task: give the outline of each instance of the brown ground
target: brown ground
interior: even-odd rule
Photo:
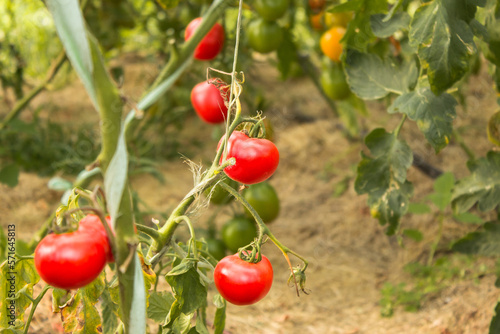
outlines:
[[[271,181],[278,191],[282,206],[281,217],[271,225],[272,232],[284,243],[310,260],[307,283],[311,293],[297,298],[293,289],[287,286],[288,271],[285,260],[275,246],[265,245],[266,252],[275,269],[274,285],[269,295],[256,305],[246,307],[228,306],[227,330],[231,333],[313,333],[370,334],[385,333],[434,334],[486,333],[499,292],[493,286],[495,277],[490,274],[479,280],[459,280],[425,301],[420,312],[410,313],[397,309],[393,318],[381,318],[379,304],[381,287],[386,281],[413,283],[403,269],[404,264],[415,259],[424,260],[437,230],[436,220],[432,214],[403,217],[404,227],[420,229],[426,237],[422,243],[407,241],[402,249],[394,239],[384,235],[384,229],[371,217],[366,207],[366,198],[355,193],[352,181],[344,195],[338,198],[332,196],[335,185],[346,176],[351,175],[359,159],[360,143],[346,140],[324,102],[308,80],[297,79],[277,84],[275,74],[270,76],[250,79],[259,81],[269,99],[274,99],[266,113],[274,122],[277,145],[281,154],[280,167]],[[13,190],[0,185],[0,224],[17,223],[18,238],[27,239],[56,206],[60,194],[46,190],[46,179],[22,173],[19,185]],[[151,207],[158,210],[170,210],[192,187],[192,177],[186,164],[180,159],[161,165],[166,184],[162,185],[149,175],[139,176],[133,180],[133,186]],[[486,120],[495,110],[495,97],[490,82],[480,78],[473,78],[467,93],[468,113],[460,109],[456,124],[467,125],[464,137],[479,157],[491,148],[485,134]],[[51,92],[37,98],[35,105],[53,104],[58,106],[49,116],[66,121],[98,121],[79,83],[60,91]],[[436,167],[454,172],[458,178],[467,175],[465,164],[466,156],[457,144],[453,143],[436,157],[414,125],[407,121],[403,134],[415,151]],[[389,116],[380,104],[372,103],[369,117],[363,120],[364,126],[370,130],[380,125],[392,130],[399,120],[398,116]],[[29,333],[55,333],[58,319],[49,314],[50,300],[46,297]],[[413,167],[408,174],[415,187],[415,199],[420,200],[432,190],[432,180]],[[464,234],[469,228],[448,219],[445,223],[445,231],[441,249],[445,249],[450,241]],[[193,118],[188,120],[181,136],[210,136],[210,128]],[[131,63],[127,68],[136,83],[148,78],[155,67]],[[290,116],[297,113],[312,116],[316,119],[313,123],[301,124],[294,122]],[[191,158],[196,162],[210,158],[216,142],[208,142],[205,152]],[[124,87],[124,91],[136,97],[142,83]],[[194,219],[199,225],[204,223],[202,210]],[[490,266],[489,261],[479,260]],[[269,73],[265,67],[261,73]]]

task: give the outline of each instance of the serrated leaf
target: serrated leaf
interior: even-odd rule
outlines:
[[[481,3],[468,0],[435,0],[422,5],[416,12],[411,22],[409,36],[411,45],[418,49],[418,55],[423,66],[427,71],[432,90],[436,94],[440,94],[450,87],[467,73],[471,58],[476,52],[476,46],[473,40],[474,36],[468,23],[475,17],[476,6]]]
[[[353,0],[336,6],[328,12],[340,12],[351,11],[355,13],[354,17],[349,24],[346,33],[341,41],[347,45],[347,49],[354,49],[362,52],[366,51],[368,45],[376,39],[376,38],[372,31],[370,24],[365,24],[369,21],[371,14],[387,13],[388,4],[387,0]]]
[[[428,88],[421,88],[411,92],[407,93],[397,98],[387,111],[391,113],[399,112],[407,115],[412,120],[416,122],[420,130],[424,135],[429,143],[432,145],[437,153],[448,144],[453,130],[452,123],[456,116],[455,107],[457,103],[455,99],[450,95],[445,93],[438,96],[434,95]]]
[[[489,330],[488,334],[495,334],[500,333],[500,302],[498,302],[495,308],[495,313],[490,323]]]
[[[417,242],[419,242],[423,240],[423,235],[421,231],[413,229],[405,229],[402,234],[412,239]]]
[[[398,31],[403,29],[407,29],[410,23],[411,19],[408,13],[404,12],[397,12],[387,21],[387,15],[383,14],[375,14],[370,17],[370,24],[374,35],[380,38],[387,38],[391,36]]]
[[[348,82],[351,89],[356,95],[363,99],[376,99],[384,97],[390,93],[402,94],[409,91],[416,84],[418,77],[418,70],[415,61],[407,62],[400,66],[397,65],[389,59],[382,60],[377,56],[373,54],[365,54],[352,50],[348,50],[344,66]]]
[[[0,169],[0,183],[2,183],[12,188],[16,186],[18,184],[18,180],[20,171],[18,166],[15,164],[10,164],[5,166]]]
[[[454,215],[453,214],[454,219],[458,220],[460,222],[468,224],[483,224],[483,220],[478,216],[469,212],[466,212]]]
[[[482,231],[470,233],[463,238],[459,240],[452,245],[453,250],[461,253],[496,257],[500,256],[500,225],[497,223],[486,223]]]
[[[453,191],[452,198],[452,207],[456,213],[462,213],[467,211],[477,202],[479,211],[486,212],[492,210],[500,203],[500,153],[496,152],[490,151],[485,158],[478,159],[472,167],[471,175],[459,180]]]
[[[214,321],[214,334],[223,334],[225,326],[226,314],[226,302],[222,297],[220,294],[216,294],[213,299],[215,305],[217,309],[215,314]]]
[[[64,191],[68,190],[72,188],[72,184],[71,182],[60,177],[54,177],[49,180],[48,185],[47,185],[49,189],[57,191]]]
[[[26,309],[33,303],[28,297],[33,298],[33,286],[38,283],[40,279],[36,271],[33,259],[19,260],[11,256],[0,265],[0,283],[2,288],[0,290],[0,308],[3,312],[0,312],[0,329],[9,328],[9,321],[23,321]],[[10,312],[13,308],[14,316]],[[9,310],[8,313],[3,310]]]
[[[100,332],[102,331],[101,320],[99,313],[95,306],[104,290],[105,286],[104,279],[105,274],[103,271],[93,282],[86,286],[77,290],[71,302],[67,304],[61,311],[61,317],[63,320],[63,327],[66,332],[77,334],[88,334]]]
[[[176,299],[181,305],[181,312],[188,315],[206,304],[207,293],[207,289],[195,266],[193,266],[186,271],[180,274],[171,275],[169,272],[165,277],[171,287]]]
[[[429,213],[431,212],[431,208],[426,204],[422,203],[410,203],[408,211],[408,213],[415,214],[424,214]]]
[[[376,217],[381,225],[389,224],[387,231],[388,236],[394,234],[399,224],[400,218],[408,211],[409,203],[409,199],[413,193],[413,186],[406,179],[407,170],[412,165],[413,155],[409,146],[404,142],[396,138],[392,133],[388,133],[383,129],[374,129],[365,139],[366,146],[371,150],[372,158],[363,154],[363,160],[358,164],[357,177],[355,183],[355,189],[358,194],[368,194],[368,204],[371,208],[372,216]]]
[[[57,32],[64,46],[67,55],[73,67],[83,83],[92,101],[97,110],[97,102],[96,91],[92,77],[93,69],[93,62],[89,44],[87,38],[83,17],[78,0],[67,0],[63,1],[55,0],[46,0],[46,4],[53,17]]]
[[[171,293],[164,291],[158,292],[154,291],[150,293],[149,304],[147,311],[148,318],[153,320],[158,323],[163,323],[166,319],[172,305],[175,300]]]

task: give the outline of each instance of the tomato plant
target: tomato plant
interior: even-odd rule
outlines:
[[[274,21],[278,19],[283,16],[288,8],[289,4],[289,0],[254,0],[253,3],[253,7],[256,11],[264,20],[269,21]]]
[[[257,236],[257,229],[255,223],[251,220],[243,216],[236,216],[225,223],[221,230],[222,240],[229,251],[233,252],[237,252],[239,248],[249,245]]]
[[[210,197],[210,202],[217,205],[223,205],[228,203],[233,200],[233,196],[232,196],[225,190],[219,185],[215,184],[217,185],[211,187],[204,191],[205,195],[205,196]],[[238,185],[239,184],[235,181],[231,179],[227,179],[219,182],[223,182],[227,184],[234,189],[237,189]]]
[[[75,289],[83,287],[92,282],[101,273],[105,266],[107,257],[105,245],[100,234],[96,235],[86,232],[77,231],[75,232],[59,234],[49,234],[39,243],[34,253],[35,265],[40,277],[49,284],[55,287],[63,289]]]
[[[227,117],[227,106],[225,105],[225,101],[220,92],[215,86],[206,81],[204,81],[194,86],[191,92],[190,99],[191,97],[191,102],[198,116],[204,121],[208,123],[216,124],[224,122]]]
[[[224,29],[219,23],[215,23],[209,32],[208,32],[197,46],[194,52],[195,59],[202,60],[212,60],[219,54],[223,47],[225,39],[225,34]],[[185,40],[187,41],[193,34],[199,26],[201,24],[202,18],[196,18],[187,25],[185,32]]]
[[[243,196],[247,201],[255,210],[266,224],[276,219],[279,214],[280,208],[280,202],[278,196],[274,187],[269,183],[264,181],[250,186],[243,192]],[[253,217],[247,209],[246,212],[247,216]]]
[[[253,21],[249,24],[247,29],[248,41],[251,48],[258,52],[263,53],[268,53],[274,51],[279,47],[282,42],[283,38],[283,31],[281,27],[278,23],[265,21],[264,19],[258,19]]]
[[[241,259],[237,253],[223,258],[217,265],[214,271],[214,282],[220,294],[228,301],[236,305],[248,305],[253,304],[265,297],[271,288],[273,281],[273,269],[271,264],[267,257],[262,254],[262,260],[257,263],[250,263]]]
[[[238,182],[246,184],[252,184],[261,182],[271,177],[278,167],[279,161],[279,152],[275,145],[270,141],[266,139],[255,138],[251,138],[241,131],[234,131],[230,137],[227,144],[227,156],[225,161],[234,158],[234,164],[224,168],[224,172],[232,179]],[[219,142],[219,148],[224,140],[224,136]],[[224,157],[221,157],[220,163],[224,163]]]

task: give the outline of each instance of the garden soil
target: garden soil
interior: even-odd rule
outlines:
[[[281,82],[275,70],[263,62],[246,77],[264,93],[270,104],[264,113],[274,123],[275,141],[281,156],[279,168],[270,181],[277,190],[281,201],[280,217],[269,225],[276,237],[309,260],[307,275],[307,293],[297,296],[295,288],[286,283],[290,273],[286,261],[278,249],[269,241],[263,248],[274,266],[274,283],[269,295],[257,304],[244,307],[227,305],[226,333],[243,334],[249,333],[396,334],[437,334],[486,333],[500,292],[494,286],[495,276],[488,273],[474,279],[455,279],[423,300],[418,312],[407,312],[401,307],[396,307],[393,317],[381,317],[381,289],[386,282],[407,284],[410,288],[415,282],[404,269],[405,264],[415,260],[425,263],[438,230],[436,214],[408,215],[402,219],[403,227],[422,230],[425,239],[418,243],[403,237],[403,248],[394,237],[386,237],[384,229],[370,215],[365,196],[358,196],[354,189],[355,168],[360,159],[359,150],[366,150],[360,140],[346,138],[342,124],[334,115],[310,81],[304,77]],[[47,179],[23,172],[18,186],[12,189],[0,185],[0,221],[4,229],[7,224],[16,223],[18,238],[27,240],[57,206],[61,194],[47,189]],[[164,185],[148,174],[133,177],[132,186],[153,210],[169,212],[193,186],[193,176],[181,151],[178,158],[161,164],[160,169],[165,179]],[[484,74],[472,79],[466,90],[467,110],[459,106],[456,123],[460,128],[464,139],[478,156],[483,156],[492,146],[487,140],[485,131],[488,117],[495,112],[495,97],[491,85]],[[35,100],[30,110],[25,111],[23,117],[29,117],[36,106],[50,106],[41,116],[71,123],[92,122],[98,127],[98,119],[81,85],[76,81],[66,88],[45,93]],[[407,120],[402,134],[414,151],[428,163],[444,171],[452,171],[457,178],[469,175],[465,165],[467,157],[455,140],[437,156],[425,142],[415,125]],[[155,66],[132,58],[127,60],[126,76],[133,85],[126,82],[122,90],[133,101],[154,76]],[[51,313],[51,296],[47,294],[36,313],[30,332],[40,334],[61,332],[59,316]],[[369,116],[362,118],[361,127],[365,131],[384,126],[389,131],[397,125],[401,117],[387,114],[383,102],[368,104]],[[444,223],[444,232],[436,254],[438,258],[446,254],[450,242],[476,228],[455,222],[448,213]],[[418,169],[411,167],[408,177],[415,185],[415,201],[423,201],[432,190],[433,180]],[[211,129],[192,115],[178,136],[188,138],[211,138]],[[216,147],[216,140],[210,139],[189,158],[196,163],[210,160]],[[199,226],[206,224],[206,217],[214,210],[201,201],[193,214],[193,220]],[[220,214],[216,224],[223,224],[234,209],[229,208]],[[478,263],[493,267],[491,259],[476,259]],[[343,184],[348,184],[342,194],[337,196]],[[292,258],[293,265],[299,265],[298,259]],[[214,308],[210,307],[208,316],[213,315]],[[215,293],[212,286],[209,297]]]

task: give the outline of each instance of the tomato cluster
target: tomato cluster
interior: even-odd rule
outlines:
[[[88,215],[80,221],[79,228],[73,232],[58,234],[50,234],[41,240],[35,250],[34,256],[35,264],[38,273],[43,280],[54,287],[67,290],[80,288],[90,283],[97,278],[104,268],[107,262],[113,262],[114,260],[110,243],[105,230],[99,218],[94,215]],[[106,217],[108,224],[110,218]]]
[[[247,32],[248,42],[251,48],[260,53],[269,53],[276,50],[280,45],[282,43],[284,34],[283,29],[276,21],[284,15],[288,9],[289,5],[289,0],[255,0],[253,3],[253,9],[258,13],[259,17],[250,22],[247,28]]]

